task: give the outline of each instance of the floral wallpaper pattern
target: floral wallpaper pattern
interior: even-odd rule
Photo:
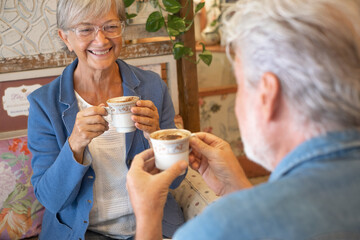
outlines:
[[[35,197],[33,188],[30,181],[32,173],[31,166],[31,154],[27,147],[27,137],[22,137],[9,140],[0,140],[0,147],[0,216],[0,239],[17,239],[37,235],[40,231],[43,213],[44,209]]]
[[[220,95],[205,97],[199,99],[200,111],[200,125],[201,131],[212,133],[217,136],[229,142],[236,156],[244,155],[243,150],[240,134],[236,117],[234,110],[235,98],[235,94],[228,94],[224,95]]]

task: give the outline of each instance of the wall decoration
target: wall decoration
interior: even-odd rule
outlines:
[[[29,104],[26,97],[31,92],[37,88],[52,81],[57,76],[50,76],[48,77],[40,77],[34,78],[24,79],[13,81],[0,81],[0,133],[25,129],[27,128],[27,124],[28,108]]]
[[[28,112],[29,104],[27,97],[30,93],[42,86],[39,84],[35,84],[33,85],[28,85],[30,86],[23,85],[19,87],[10,87],[6,89],[5,90],[4,94],[2,97],[2,102],[4,110],[7,112],[8,116],[12,117],[23,116],[21,115],[28,116]]]
[[[0,4],[0,58],[11,58],[29,55],[33,55],[56,52],[61,50],[62,46],[60,40],[57,36],[56,17],[56,0],[34,0],[18,1],[2,0]]]

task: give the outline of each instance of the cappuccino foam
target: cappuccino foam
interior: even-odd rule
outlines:
[[[107,101],[110,103],[121,103],[130,102],[136,100],[136,97],[118,97],[110,99]]]
[[[174,140],[186,138],[189,135],[183,132],[177,131],[165,131],[152,136],[152,138],[160,140]]]

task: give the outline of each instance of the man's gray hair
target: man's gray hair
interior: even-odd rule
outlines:
[[[222,24],[222,35],[228,54],[230,46],[241,60],[244,70],[244,75],[248,86],[255,86],[265,72],[271,72],[277,75],[281,84],[282,92],[288,103],[294,111],[295,117],[299,124],[310,123],[313,129],[317,134],[325,131],[336,130],[352,127],[360,127],[360,0],[239,0],[236,4],[228,9],[224,14]]]
[[[125,8],[123,0],[59,0],[57,6],[57,14],[56,12],[57,19],[57,24],[58,28],[63,30],[67,30],[84,21],[89,21],[103,16],[109,12],[113,3],[117,10],[117,14],[120,20],[126,21]]]

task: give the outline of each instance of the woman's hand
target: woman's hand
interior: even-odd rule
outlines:
[[[192,152],[189,157],[190,166],[201,174],[204,180],[217,195],[224,195],[240,189],[247,188],[252,186],[248,180],[243,170],[228,143],[220,138],[208,133],[196,133],[196,137],[190,138],[190,145],[192,148]]]
[[[75,158],[79,163],[83,163],[83,153],[86,146],[90,143],[92,139],[100,135],[109,129],[108,122],[102,117],[107,115],[107,111],[103,108],[104,104],[101,104],[98,106],[91,107],[79,112],[77,114],[73,130],[69,138],[69,144],[74,154]]]
[[[149,135],[153,132],[159,130],[160,130],[159,121],[159,116],[158,111],[156,107],[152,101],[148,100],[140,100],[136,102],[136,106],[131,108],[132,114],[133,112],[132,119],[135,123],[136,128],[143,131],[144,133],[145,139],[146,137],[149,141]]]

